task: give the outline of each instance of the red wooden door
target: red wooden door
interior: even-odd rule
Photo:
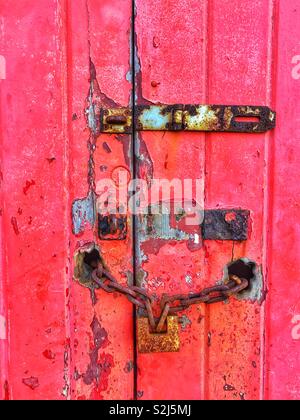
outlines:
[[[0,399],[296,399],[300,398],[299,365],[300,316],[299,293],[296,285],[299,262],[298,238],[299,186],[296,175],[298,166],[300,55],[298,43],[300,2],[292,0],[242,0],[134,0],[49,0],[12,2],[0,0],[0,67],[1,181],[0,212],[1,227],[0,328]],[[186,179],[199,184],[200,204],[206,210],[244,209],[251,213],[247,240],[203,240],[200,230],[186,228],[184,215],[175,220],[118,214],[115,229],[107,230],[106,221],[94,210],[100,196],[110,197],[110,185],[120,189],[119,172],[144,181],[149,188],[155,179],[175,182],[175,191]],[[135,309],[123,296],[95,290],[87,271],[90,260],[99,251],[105,267],[121,284],[142,286],[159,301],[164,293],[172,294],[195,292],[225,279],[228,273],[251,277],[252,289],[227,303],[194,306],[179,313],[181,351],[172,353],[138,353]],[[133,134],[100,134],[101,109],[138,106],[185,104],[212,104],[268,106],[277,112],[276,129],[265,133],[212,133],[177,131],[134,131]]]

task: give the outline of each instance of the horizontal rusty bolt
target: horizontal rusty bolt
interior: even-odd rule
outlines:
[[[120,115],[113,115],[106,118],[106,123],[112,125],[123,125],[127,124],[127,120],[126,116]]]
[[[262,133],[274,128],[276,124],[276,114],[270,108],[265,106],[209,105],[188,105],[176,104],[174,105],[153,105],[137,106],[133,109],[129,108],[112,108],[108,110],[103,110],[102,125],[106,124],[111,126],[107,129],[103,127],[104,132],[119,133],[130,132],[132,129],[132,121],[133,115],[135,116],[134,129],[140,131],[147,131],[151,130],[158,131],[163,131],[168,130],[175,131],[186,130],[184,131],[226,132]]]

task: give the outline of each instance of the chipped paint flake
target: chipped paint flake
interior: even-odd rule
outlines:
[[[86,225],[94,226],[96,218],[95,203],[95,196],[93,192],[90,192],[86,198],[82,199],[75,200],[72,207],[72,211],[73,229],[74,234],[77,235],[85,231]]]
[[[139,228],[140,228],[140,233],[143,233],[142,237],[145,238],[141,241],[145,241],[151,238],[155,239],[174,240],[178,240],[178,241],[190,239],[190,235],[187,233],[179,229],[173,228],[170,225],[170,214],[159,214],[157,215],[148,215],[142,218]]]
[[[191,324],[192,326],[192,321],[185,315],[184,314],[181,318],[180,316],[179,322],[181,326],[181,328],[184,332]]]
[[[0,80],[5,80],[6,78],[6,60],[4,56],[0,55]]]
[[[28,387],[32,390],[34,391],[35,389],[39,387],[39,379],[36,377],[32,377],[34,376],[28,378],[24,378],[22,381],[24,385]]]
[[[7,339],[6,324],[6,318],[2,315],[0,315],[0,340],[5,340]]]
[[[166,129],[168,124],[171,124],[172,120],[172,113],[162,112],[161,108],[157,106],[150,106],[145,108],[141,113],[139,117],[139,123],[143,128],[145,130],[149,129],[150,130],[164,130]]]

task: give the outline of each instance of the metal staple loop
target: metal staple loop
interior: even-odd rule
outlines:
[[[107,293],[112,293],[117,292],[126,296],[129,301],[138,307],[146,311],[148,316],[149,322],[153,333],[160,333],[164,330],[168,316],[173,315],[186,309],[192,305],[204,303],[211,304],[224,301],[248,288],[249,284],[249,280],[232,275],[223,284],[203,289],[200,293],[180,294],[171,296],[167,295],[163,295],[160,305],[162,311],[158,322],[156,323],[152,310],[153,298],[145,289],[135,286],[122,286],[108,271],[103,268],[102,264],[99,264],[98,268],[93,271],[92,276],[94,282]]]

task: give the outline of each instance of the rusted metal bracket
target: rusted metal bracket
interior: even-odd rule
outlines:
[[[266,106],[248,106],[206,105],[147,105],[143,106],[136,106],[134,110],[127,108],[120,108],[102,109],[100,115],[100,131],[104,133],[120,134],[121,133],[130,134],[134,131],[189,131],[222,132],[261,133],[274,128],[276,123],[276,113]]]
[[[204,240],[221,240],[244,241],[248,239],[249,221],[250,215],[250,211],[246,210],[226,210],[218,209],[216,210],[205,210],[204,215],[204,219],[202,225],[202,236]]]
[[[241,209],[213,209],[211,210],[204,210],[198,217],[202,222],[199,227],[199,232],[204,240],[240,241],[245,241],[248,239],[249,227],[250,211]],[[184,224],[179,228],[175,218],[173,218],[173,226],[169,214],[160,214],[154,215],[148,214],[142,216],[140,220],[140,233],[146,240],[151,239],[180,240],[190,240],[190,235],[189,230],[185,231]],[[184,217],[179,220],[183,221]]]

